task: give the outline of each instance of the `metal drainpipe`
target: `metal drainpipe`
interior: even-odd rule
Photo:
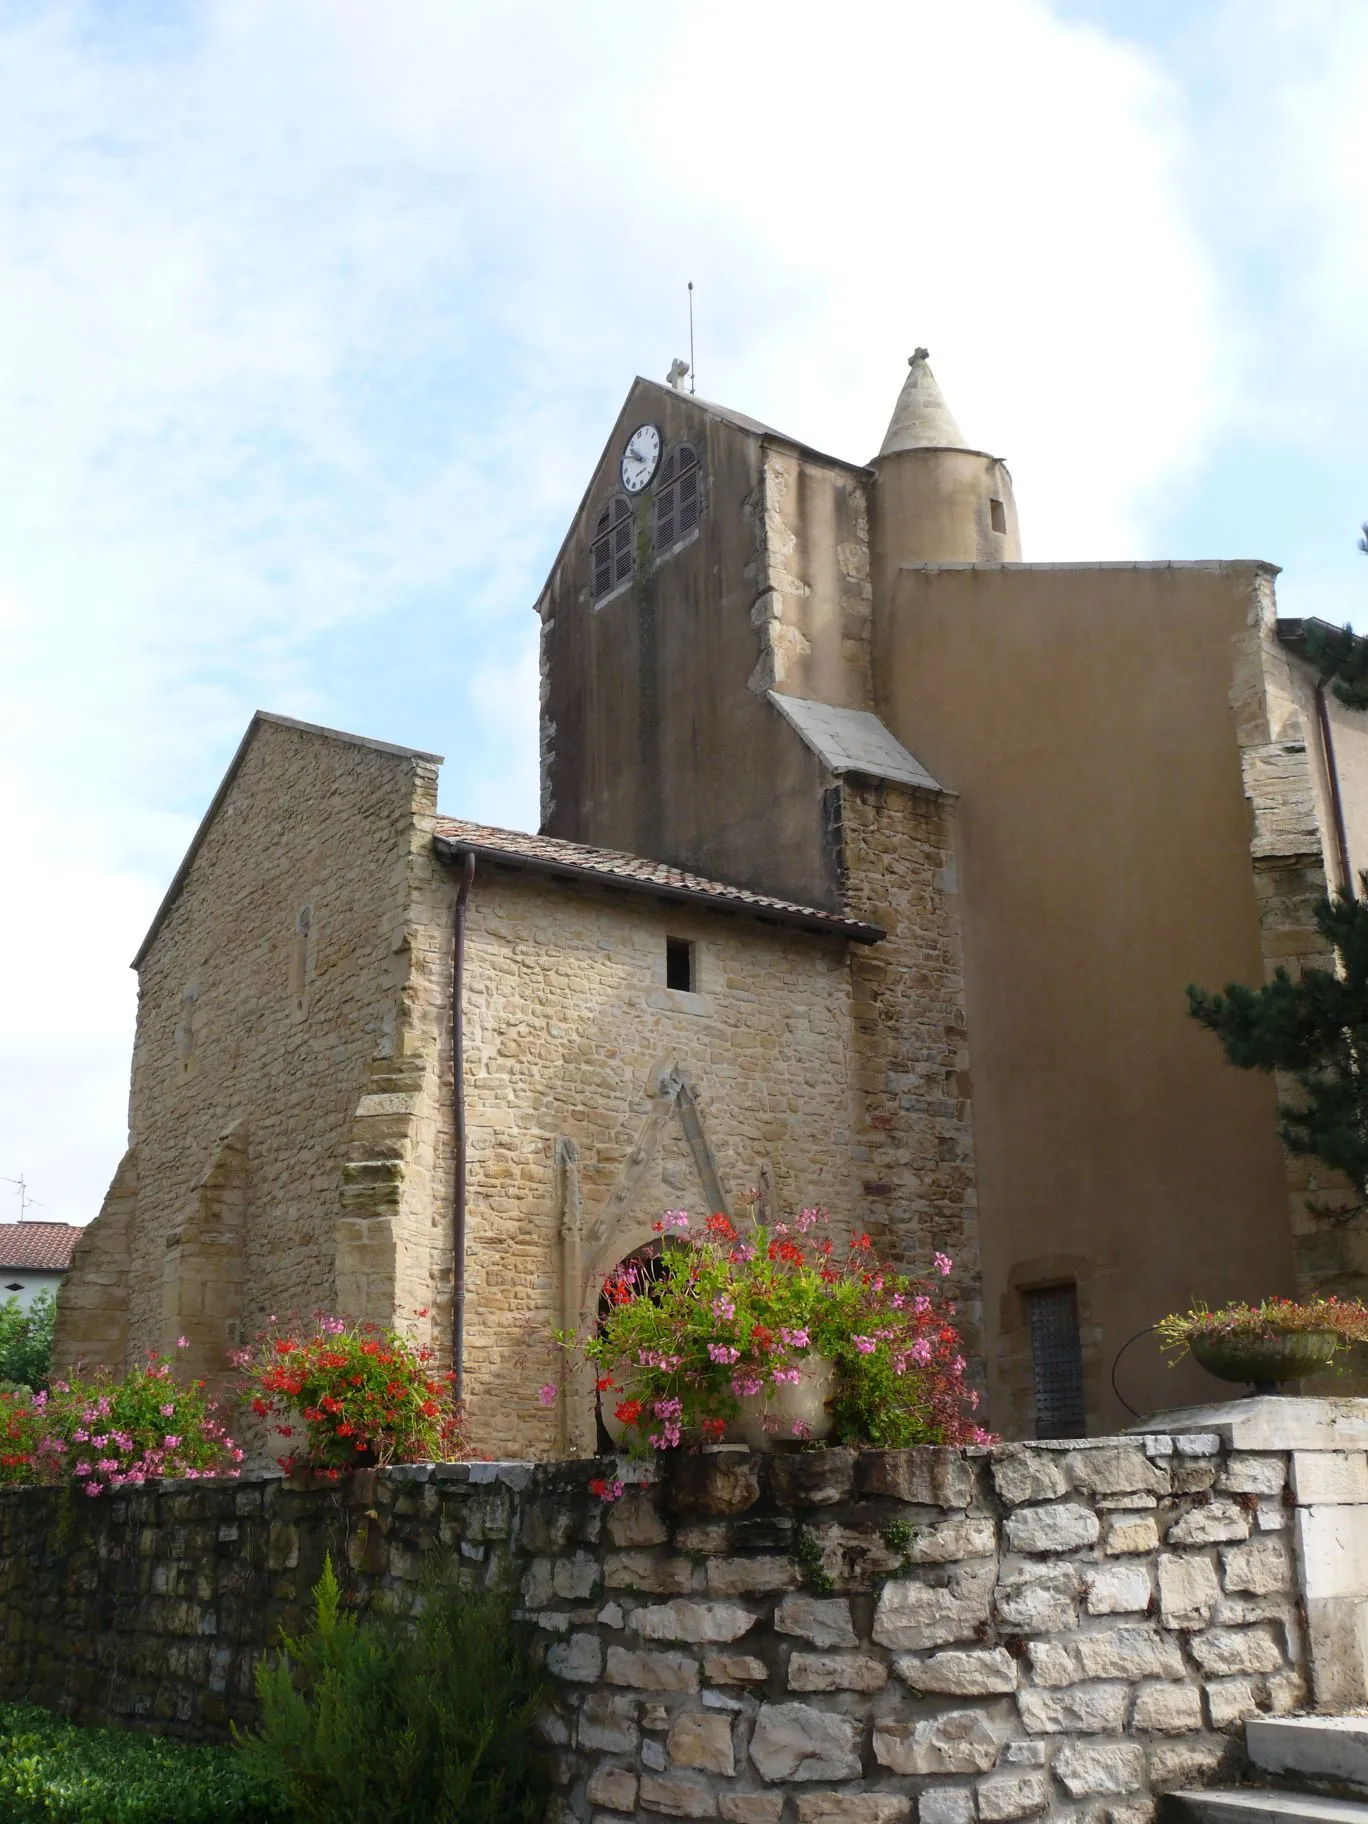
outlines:
[[[1319,730],[1330,793],[1340,888],[1352,895],[1356,892],[1350,865],[1340,783],[1336,762],[1327,698],[1328,679],[1321,678],[1316,685],[1316,701]]]
[[[455,1173],[453,1228],[453,1312],[452,1367],[457,1398],[464,1396],[463,1371],[464,1365],[467,1146],[463,1059],[463,981],[467,902],[475,874],[475,858],[472,852],[464,853],[454,915],[451,1028],[452,1044],[452,1088]]]

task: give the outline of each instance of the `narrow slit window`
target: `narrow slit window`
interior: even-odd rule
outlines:
[[[685,992],[694,992],[694,945],[686,940],[666,937],[666,988]]]
[[[623,495],[616,495],[605,507],[597,519],[591,544],[591,599],[596,601],[632,577],[634,566],[634,545],[631,506]]]
[[[663,463],[654,498],[655,510],[654,548],[657,555],[663,554],[689,535],[698,525],[702,509],[701,472],[698,455],[692,444],[682,443],[670,452]]]
[[[1035,1435],[1041,1438],[1083,1437],[1086,1424],[1082,1357],[1076,1285],[1071,1283],[1025,1293],[1035,1385]]]
[[[993,496],[990,500],[990,522],[992,531],[999,534],[1005,534],[1007,529],[1004,503],[1002,499]]]

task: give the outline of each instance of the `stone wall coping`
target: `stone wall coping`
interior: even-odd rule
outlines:
[[[1368,1398],[1306,1398],[1277,1395],[1258,1395],[1204,1406],[1186,1408],[1149,1416],[1126,1435],[1155,1433],[1179,1436],[1196,1431],[1217,1434],[1229,1448],[1244,1450],[1303,1451],[1368,1449]]]

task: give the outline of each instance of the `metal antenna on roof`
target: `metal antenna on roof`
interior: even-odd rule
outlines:
[[[19,1221],[24,1221],[26,1210],[35,1207],[45,1207],[40,1203],[28,1197],[26,1181],[22,1174],[17,1178],[3,1177],[0,1182],[7,1182],[16,1185],[19,1191]]]
[[[688,286],[689,325],[690,335],[690,391],[692,396],[696,391],[693,304],[694,283],[690,280]]]

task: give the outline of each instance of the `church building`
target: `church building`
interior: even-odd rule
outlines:
[[[1025,564],[1007,465],[966,441],[918,349],[873,461],[841,460],[670,384],[634,382],[537,604],[541,627],[541,832],[531,836],[439,814],[437,756],[260,713],[254,717],[141,948],[128,1149],[61,1289],[57,1360],[119,1366],[185,1335],[189,1368],[219,1378],[228,1350],[276,1315],[326,1310],[411,1328],[458,1368],[476,1447],[504,1457],[594,1450],[593,1385],[555,1374],[550,1332],[593,1324],[603,1272],[649,1243],[664,1208],[789,1211],[817,1202],[912,1271],[946,1252],[989,1425],[1008,1436],[1082,1434],[1217,1391],[1195,1365],[1169,1370],[1139,1331],[1187,1302],[1364,1286],[1364,1233],[1314,1214],[1336,1187],[1280,1146],[1273,1080],[1235,1070],[1186,1013],[1185,984],[1218,986],[1324,958],[1311,916],[1318,897],[1368,867],[1368,749],[1361,718],[1329,697],[1305,655],[1302,624],[1277,619],[1273,566],[1260,562]]]

